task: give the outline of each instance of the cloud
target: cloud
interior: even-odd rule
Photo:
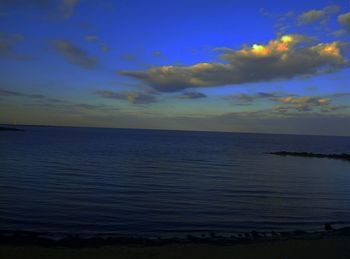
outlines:
[[[99,36],[93,35],[85,35],[84,38],[85,41],[89,42],[93,42],[99,44],[100,50],[103,52],[108,52],[109,50],[109,46],[101,41],[100,40],[98,37]]]
[[[102,52],[106,52],[105,53],[109,51],[109,46],[108,45],[104,43],[100,43],[100,48]]]
[[[97,67],[98,61],[97,57],[89,55],[88,53],[77,46],[65,40],[55,40],[54,42],[54,46],[60,54],[62,54],[67,61],[71,63],[79,66],[86,69],[92,69]]]
[[[153,51],[152,54],[152,56],[158,58],[163,56],[163,53],[160,51]]]
[[[134,92],[115,92],[107,90],[99,90],[94,93],[96,94],[103,98],[110,99],[122,100],[126,100],[134,104],[148,104],[157,102],[157,98],[154,95],[146,93]]]
[[[99,40],[98,37],[99,36],[93,35],[85,35],[84,37],[85,41],[92,42],[97,42]]]
[[[241,105],[245,105],[250,104],[259,99],[268,99],[275,98],[279,95],[277,93],[273,93],[259,92],[260,93],[252,94],[243,94],[245,93],[236,94],[225,97],[225,99],[227,99],[231,101],[235,104]]]
[[[332,97],[339,98],[344,97],[349,97],[350,95],[350,93],[345,93],[347,92],[343,93],[336,93],[332,95],[329,96]]]
[[[177,97],[180,99],[196,99],[205,98],[208,96],[202,93],[196,92],[186,92],[181,95]]]
[[[331,106],[332,101],[337,98],[341,98],[350,96],[350,93],[339,93],[322,96],[300,96],[293,94],[288,94],[280,92],[275,92],[269,93],[261,92],[254,94],[237,94],[225,97],[223,98],[231,101],[237,105],[248,105],[253,103],[258,100],[267,100],[271,102],[277,102],[281,104],[272,106],[273,111],[274,110],[282,113],[286,113],[292,111],[309,111],[318,110],[324,112],[328,112],[335,111],[347,108],[348,106],[341,105],[335,106]]]
[[[46,8],[50,6],[55,1],[53,0],[0,0],[0,4],[1,6],[10,7],[29,8],[29,7],[40,8]]]
[[[328,19],[330,14],[333,14],[339,11],[340,9],[340,7],[336,5],[329,5],[331,6],[327,6],[320,10],[317,10],[315,9],[304,12],[298,16],[298,22],[301,26],[301,24],[307,24],[319,21],[322,23],[328,22],[327,21]]]
[[[80,0],[62,0],[60,7],[60,13],[64,19],[66,19],[70,18],[73,14],[73,12],[77,5],[79,1]]]
[[[348,33],[347,30],[343,29],[338,29],[340,30],[337,30],[331,33],[331,35],[333,35],[335,37],[340,37],[346,35]]]
[[[350,107],[350,105],[340,105],[336,106],[333,106],[323,107],[320,111],[324,113],[326,113],[340,110],[349,109]]]
[[[350,32],[350,12],[344,14],[342,14],[338,16],[338,23],[342,26],[349,32]]]
[[[13,50],[14,46],[21,42],[23,42],[25,38],[22,34],[15,34],[9,35],[2,33],[0,33],[0,57],[11,59],[20,60],[25,60],[23,61],[29,60],[33,60],[33,56],[18,54]]]
[[[315,96],[303,96],[299,97],[289,96],[285,96],[287,97],[283,97],[273,98],[274,101],[277,101],[286,105],[288,106],[279,105],[272,108],[275,110],[284,113],[290,110],[296,110],[305,112],[306,111],[311,111],[316,107],[321,107],[319,106],[326,107],[326,109],[331,102],[330,98]]]
[[[301,14],[298,18],[299,25],[300,24],[306,24],[322,20],[326,18],[326,12],[323,10],[311,10],[306,12],[305,12]]]
[[[288,97],[282,97],[274,99],[277,100],[283,103],[287,104],[302,105],[306,105],[310,104],[315,105],[327,105],[330,103],[330,99],[329,98],[315,97],[306,96],[298,97],[286,96]]]
[[[228,131],[237,129],[243,131],[265,133],[301,134],[333,135],[349,135],[348,129],[350,126],[350,115],[338,115],[323,113],[313,113],[315,112],[307,113],[292,113],[286,114],[277,112],[277,114],[270,110],[264,110],[266,111],[252,112],[243,112],[229,113],[213,117],[209,119],[212,124],[220,125]]]
[[[163,92],[173,92],[182,90],[188,88],[233,85],[255,82],[264,82],[276,80],[290,79],[299,76],[314,75],[331,72],[345,67],[349,65],[349,61],[345,59],[342,54],[342,44],[338,42],[326,43],[321,43],[310,46],[304,46],[308,43],[309,39],[299,35],[284,35],[275,40],[271,40],[267,45],[254,44],[250,47],[246,46],[239,50],[235,50],[227,48],[221,49],[222,55],[220,56],[223,62],[208,62],[200,63],[189,66],[179,66],[171,65],[167,66],[155,67],[145,71],[127,71],[129,70],[118,71],[119,74],[135,78],[144,82],[156,90]]]
[[[79,0],[0,0],[0,6],[10,9],[17,8],[19,9],[38,8],[46,10],[51,13],[50,17],[52,18],[69,19],[73,14],[75,9],[79,2]]]
[[[118,127],[122,126],[128,128],[174,129],[181,130],[217,131],[236,132],[272,133],[289,134],[310,134],[333,135],[345,135],[349,136],[350,120],[350,116],[345,114],[341,115],[326,113],[302,113],[298,112],[285,114],[269,109],[260,111],[238,112],[211,115],[189,116],[169,116],[155,115],[143,116],[139,114],[127,114],[119,113],[111,115],[106,115],[92,116],[89,114],[85,115],[86,121],[110,127]]]
[[[73,111],[82,110],[80,109],[87,110],[112,110],[110,109],[116,110],[116,108],[101,104],[94,104],[78,103],[72,102],[65,100],[47,97],[47,96],[40,94],[30,94],[17,91],[14,91],[0,88],[0,97],[20,97],[32,99],[38,101],[35,103],[31,105],[34,105],[48,108],[52,108],[60,110]]]
[[[330,5],[323,8],[323,9],[326,13],[330,14],[334,14],[340,11],[341,7],[337,5]]]
[[[255,99],[252,95],[244,94],[234,94],[236,95],[232,95],[228,97],[231,100],[235,103],[238,104],[243,105],[251,103],[254,101],[255,101]]]
[[[39,94],[28,94],[14,91],[2,89],[0,89],[0,96],[15,96],[26,97],[38,99],[44,99],[47,98],[43,95]]]

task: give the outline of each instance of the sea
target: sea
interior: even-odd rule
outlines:
[[[0,131],[0,231],[32,231],[44,233],[93,236],[100,235],[119,237],[180,237],[188,235],[206,235],[211,232],[223,236],[253,231],[262,232],[303,230],[308,231],[322,230],[326,222],[335,227],[350,226],[350,162],[323,158],[276,156],[268,152],[283,151],[326,153],[350,153],[350,137],[233,133],[129,129],[18,126],[25,131]]]

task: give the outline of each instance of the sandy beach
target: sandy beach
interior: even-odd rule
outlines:
[[[0,245],[0,258],[5,259],[16,258],[20,259],[24,258],[29,259],[46,258],[50,259],[57,258],[131,258],[183,258],[244,258],[295,259],[306,258],[329,259],[333,258],[342,259],[350,258],[350,236],[345,237],[332,237],[323,239],[311,240],[298,240],[294,239],[283,241],[275,241],[240,244],[223,245],[203,244],[186,244],[152,245],[148,246],[142,245],[120,245],[93,247],[70,248],[66,247],[50,247],[27,245]]]

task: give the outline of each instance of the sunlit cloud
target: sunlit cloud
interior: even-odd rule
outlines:
[[[173,65],[157,67],[152,68],[146,71],[119,71],[119,74],[132,77],[141,80],[158,91],[165,92],[173,92],[188,88],[233,85],[255,82],[266,82],[276,80],[290,79],[295,77],[316,75],[331,72],[345,67],[349,65],[348,60],[342,55],[342,44],[339,42],[323,43],[307,46],[310,40],[300,35],[284,35],[264,45],[260,44],[254,44],[250,47],[246,46],[239,50],[226,48],[224,49],[220,48],[222,62],[207,62],[199,63],[189,66],[177,66]]]
[[[287,104],[306,105],[304,104],[321,105],[327,105],[329,104],[331,100],[328,98],[315,97],[305,96],[300,97],[286,96],[288,97],[283,97],[275,99],[283,103]]]
[[[288,96],[284,97],[274,98],[274,100],[282,103],[286,105],[282,106],[284,105],[278,105],[273,107],[273,109],[283,113],[293,109],[304,112],[307,111],[311,111],[316,107],[324,106],[328,107],[328,106],[331,102],[330,98],[315,96],[305,96],[297,97],[291,96]],[[284,106],[287,105],[289,106]]]

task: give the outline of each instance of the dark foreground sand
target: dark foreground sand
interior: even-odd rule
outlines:
[[[68,258],[82,258],[86,259],[95,258],[128,258],[132,259],[143,258],[165,258],[169,259],[176,258],[211,258],[215,259],[226,258],[247,258],[290,259],[310,258],[311,259],[350,259],[350,236],[346,237],[334,237],[325,239],[311,240],[294,240],[262,242],[246,244],[216,245],[212,244],[208,245],[204,244],[184,244],[162,245],[147,246],[137,245],[120,245],[96,247],[69,248],[65,247],[41,247],[29,245],[0,245],[0,259],[17,258],[35,259]]]

